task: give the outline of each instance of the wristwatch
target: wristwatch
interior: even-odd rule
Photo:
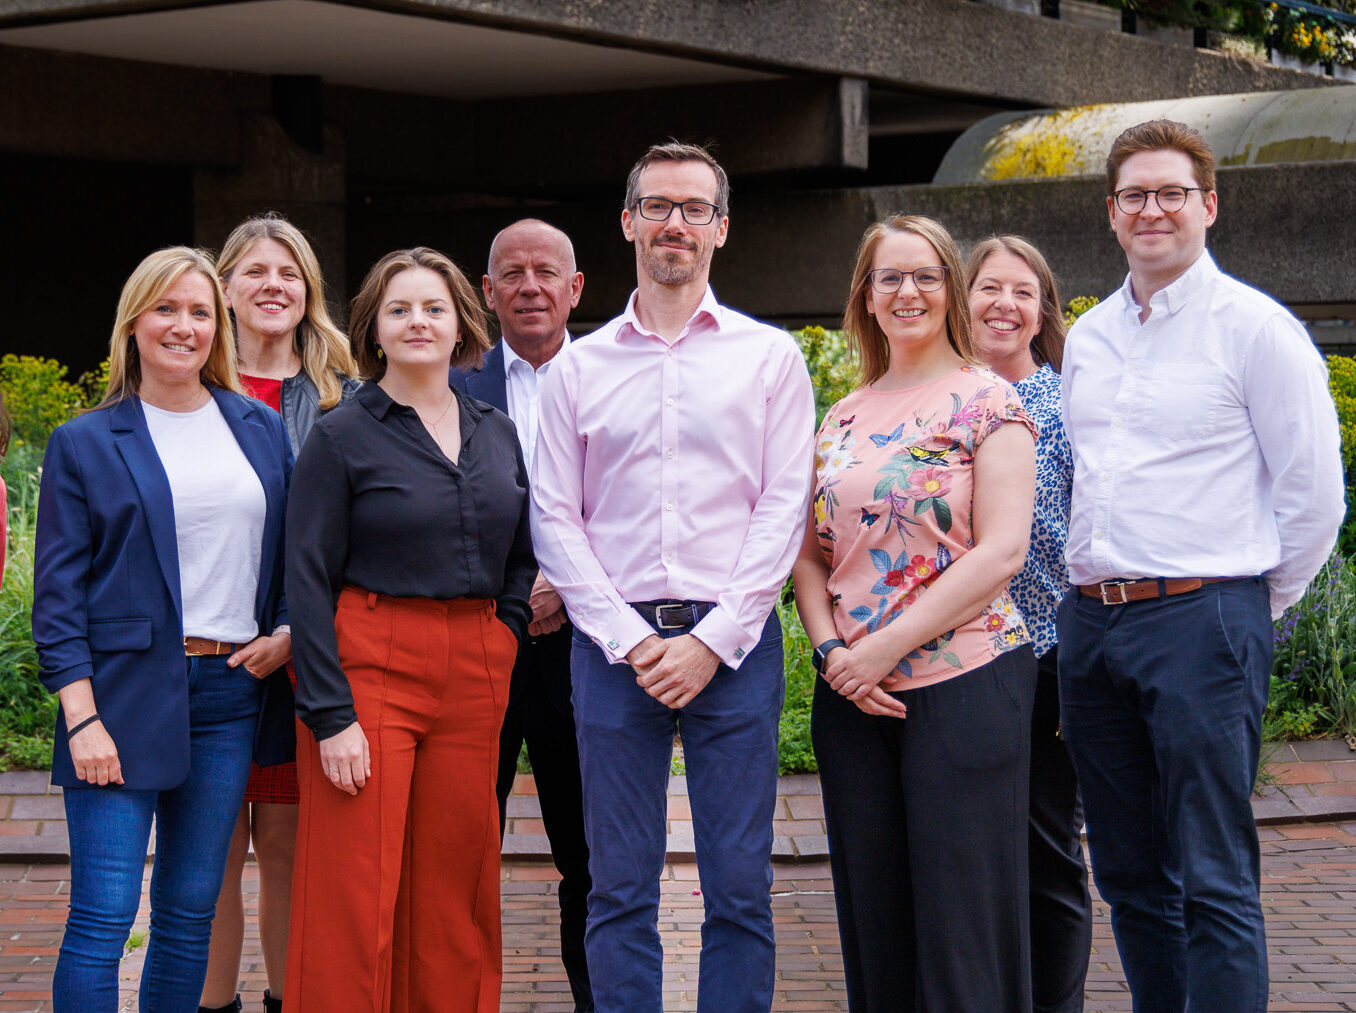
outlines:
[[[816,672],[823,675],[827,664],[827,655],[833,649],[847,646],[843,640],[834,638],[827,640],[814,648],[813,653],[813,662]]]

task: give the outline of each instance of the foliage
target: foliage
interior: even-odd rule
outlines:
[[[1319,572],[1300,601],[1289,609],[1275,625],[1272,697],[1267,711],[1270,728],[1284,734],[1298,734],[1306,725],[1312,734],[1356,735],[1356,565],[1335,553]]]
[[[79,385],[66,381],[67,367],[52,359],[6,354],[0,360],[0,388],[4,394],[5,407],[13,422],[13,438],[42,449],[53,430],[86,404],[85,396]]]
[[[830,407],[857,387],[857,374],[843,332],[839,330],[830,330],[817,326],[809,326],[790,333],[799,345],[810,375],[815,395],[817,421],[821,421]]]
[[[1330,16],[1297,10],[1273,2],[1262,7],[1263,33],[1266,42],[1272,49],[1308,62],[1333,63],[1344,65],[1356,65],[1356,26],[1345,24]],[[1356,2],[1338,0],[1322,5],[1350,13],[1356,13]]]
[[[7,768],[49,767],[57,699],[45,690],[38,678],[38,661],[31,635],[33,580],[33,550],[38,478],[30,473],[9,485],[8,532],[4,579],[0,586],[0,766]]]
[[[789,592],[784,592],[778,611],[783,631],[785,686],[785,697],[780,722],[779,745],[779,774],[818,772],[810,738],[811,705],[816,677],[812,657],[813,649],[793,605],[789,602]]]
[[[1064,314],[1066,327],[1071,327],[1080,316],[1099,303],[1100,299],[1095,296],[1077,296],[1068,301]]]
[[[1332,355],[1327,360],[1329,389],[1335,404],[1341,432],[1341,455],[1349,506],[1353,501],[1353,481],[1356,477],[1356,357]],[[1349,514],[1339,533],[1337,550],[1344,558],[1356,559],[1356,517]]]

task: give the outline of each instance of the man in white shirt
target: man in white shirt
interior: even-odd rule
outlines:
[[[675,732],[681,732],[704,907],[697,1009],[703,1013],[767,1013],[773,998],[775,947],[770,898],[773,807],[776,799],[777,737],[783,682],[781,633],[773,608],[795,555],[808,507],[814,412],[808,373],[790,335],[719,305],[708,284],[711,257],[727,236],[728,181],[719,165],[703,148],[675,143],[653,146],[631,171],[621,218],[623,234],[635,246],[638,286],[623,314],[562,352],[544,383],[533,489],[533,549],[576,625],[571,674],[593,883],[585,943],[598,1013],[662,1013],[663,979],[657,912],[666,841],[666,789]]]
[[[1276,301],[1219,271],[1204,244],[1218,211],[1213,154],[1197,132],[1170,120],[1130,127],[1113,143],[1107,163],[1110,224],[1126,254],[1130,272],[1122,288],[1082,317],[1070,332],[1064,358],[1063,416],[1075,463],[1067,558],[1073,587],[1059,614],[1061,718],[1083,793],[1095,880],[1111,907],[1116,940],[1137,1010],[1159,1013],[1264,1013],[1268,997],[1267,951],[1260,897],[1259,849],[1250,805],[1271,668],[1272,619],[1297,600],[1332,548],[1344,508],[1339,436],[1323,363],[1302,325]]]
[[[513,672],[508,705],[501,733],[497,785],[502,835],[519,753],[525,742],[533,769],[544,826],[556,867],[560,872],[561,952],[577,1013],[592,1013],[594,1007],[584,946],[587,899],[591,885],[582,810],[582,793],[571,703],[570,655],[572,630],[559,595],[539,574],[530,599],[533,612],[527,640],[521,645]],[[529,474],[532,470],[538,427],[538,393],[557,353],[568,343],[568,317],[581,296],[584,278],[577,268],[572,242],[564,232],[538,219],[523,219],[504,228],[493,240],[482,285],[486,306],[497,315],[502,337],[479,369],[466,374],[454,369],[450,380],[466,392],[506,412],[514,422]]]

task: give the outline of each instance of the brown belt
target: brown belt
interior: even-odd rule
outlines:
[[[235,653],[239,645],[190,636],[186,636],[183,641],[185,657],[227,655]]]
[[[1104,581],[1098,584],[1077,586],[1078,591],[1083,595],[1101,600],[1103,604],[1116,605],[1185,593],[1197,590],[1205,585],[1238,578],[1194,578],[1154,578]]]

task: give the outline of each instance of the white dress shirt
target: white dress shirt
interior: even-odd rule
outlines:
[[[1272,298],[1220,272],[1207,251],[1181,277],[1150,299],[1150,317],[1141,325],[1129,277],[1117,292],[1082,316],[1070,331],[1064,357],[1062,415],[1074,458],[1074,481],[1067,553],[1071,583],[1078,585],[1128,578],[1267,576],[1273,616],[1297,600],[1331,551],[1345,509],[1339,431],[1323,362],[1300,322]]]
[[[737,667],[757,642],[804,535],[812,470],[814,407],[808,373],[798,348],[789,334],[719,305],[709,287],[696,312],[671,344],[638,323],[634,293],[624,314],[560,351],[541,387],[539,436],[532,485],[534,548],[544,575],[559,592],[576,627],[596,641],[611,662],[616,663],[654,630],[628,603],[673,598],[717,603],[692,632],[730,667]]]
[[[532,475],[538,427],[538,399],[542,379],[549,370],[553,360],[549,360],[536,369],[514,351],[507,341],[501,337],[504,361],[508,413],[516,428],[528,475]]]

